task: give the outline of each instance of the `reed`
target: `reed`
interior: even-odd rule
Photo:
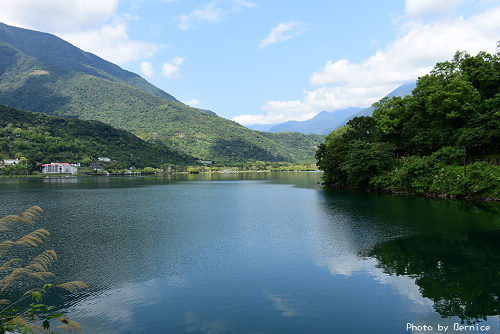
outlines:
[[[61,323],[57,328],[70,332],[82,330],[80,325],[59,313],[50,311],[55,307],[40,303],[43,296],[54,288],[61,288],[73,293],[89,288],[84,282],[76,281],[61,283],[55,281],[55,274],[49,271],[50,267],[57,261],[57,253],[53,250],[45,250],[30,258],[14,257],[8,256],[15,247],[39,247],[50,235],[49,231],[39,228],[21,237],[15,241],[7,240],[0,241],[0,298],[16,283],[20,282],[27,283],[32,282],[31,277],[43,282],[43,286],[29,289],[18,298],[12,301],[6,298],[0,299],[0,334],[9,331],[15,333],[39,332],[46,333],[54,333],[51,329],[51,320],[56,319]],[[35,221],[44,211],[38,206],[33,206],[17,215],[13,214],[0,218],[0,239],[2,233],[14,230],[17,225],[21,224],[33,226]],[[25,305],[28,299],[32,300],[29,306]]]

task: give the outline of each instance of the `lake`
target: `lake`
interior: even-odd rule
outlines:
[[[0,179],[0,216],[20,212],[33,205],[40,205],[46,211],[36,222],[36,227],[44,227],[53,234],[42,247],[56,250],[60,259],[52,269],[60,281],[83,280],[90,288],[71,297],[64,293],[44,299],[81,324],[85,333],[418,333],[442,332],[447,325],[449,333],[459,333],[453,326],[478,324],[476,332],[500,333],[500,205],[494,204],[414,197],[403,197],[323,189],[319,183],[321,174],[303,172],[206,175],[174,175],[170,177],[119,177],[32,179]]]

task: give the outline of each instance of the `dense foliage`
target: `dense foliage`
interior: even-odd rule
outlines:
[[[325,171],[325,182],[342,186],[361,187],[372,187],[387,190],[459,195],[485,195],[500,198],[500,181],[499,168],[485,163],[469,164],[479,159],[494,161],[500,157],[500,55],[491,55],[481,51],[476,57],[463,52],[456,54],[453,60],[437,64],[431,73],[420,78],[412,94],[405,97],[385,98],[374,104],[375,109],[371,117],[355,117],[345,126],[329,134],[316,155],[319,168]]]
[[[141,78],[93,55],[86,53],[51,35],[0,25],[0,104],[13,106],[20,109],[88,120],[98,120],[133,133],[146,141],[164,145],[175,151],[201,159],[227,163],[257,161],[314,162],[315,148],[324,140],[324,136],[293,134],[267,134],[248,129],[232,121],[220,117],[209,111],[189,107],[167,96]]]
[[[86,121],[17,110],[9,107],[0,106],[0,156],[4,158],[25,158],[18,166],[19,172],[24,173],[40,167],[37,163],[64,162],[80,162],[84,164],[97,161],[97,157],[106,156],[115,161],[116,167],[126,168],[133,166],[142,168],[147,166],[156,167],[166,164],[191,164],[194,160],[180,155],[163,146],[149,143],[126,131],[117,129],[97,121]]]

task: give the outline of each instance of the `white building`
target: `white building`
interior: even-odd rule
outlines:
[[[12,165],[19,164],[19,159],[4,159],[3,161],[3,165]]]
[[[77,172],[77,167],[69,164],[70,163],[49,163],[51,164],[46,164],[42,165],[42,173],[45,174],[76,174]]]
[[[108,157],[98,157],[98,161],[108,163],[112,162],[110,161],[112,160]]]

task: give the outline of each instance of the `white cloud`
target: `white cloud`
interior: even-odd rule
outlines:
[[[223,9],[215,6],[217,5],[213,2],[206,5],[202,9],[197,9],[188,14],[182,15],[177,18],[179,22],[178,27],[182,30],[189,30],[200,24],[205,23],[216,23],[220,21],[224,13]]]
[[[304,24],[300,22],[294,21],[284,22],[280,23],[275,27],[271,31],[259,44],[259,48],[264,48],[269,45],[279,42],[289,40],[302,35],[305,30]]]
[[[345,59],[341,59],[335,62],[330,61],[319,71],[312,74],[310,81],[312,85],[339,84],[349,86],[370,86],[379,84],[398,83],[410,80],[427,73],[434,66],[436,62],[450,59],[457,50],[465,50],[474,54],[482,50],[493,52],[500,27],[500,6],[492,10],[468,19],[462,17],[437,23],[427,24],[416,22],[410,22],[404,27],[405,33],[383,50],[379,50],[372,56],[359,63],[351,63]]]
[[[199,101],[196,99],[191,99],[191,100],[183,102],[183,103],[192,107],[193,107],[199,104]]]
[[[313,118],[318,113],[323,110],[332,111],[352,107],[366,107],[381,98],[396,87],[395,85],[380,85],[372,88],[368,87],[321,87],[315,90],[306,92],[303,100],[281,101],[267,101],[261,108],[266,114],[252,115],[246,114],[234,117],[233,120],[243,125],[283,123],[290,120],[303,121]]]
[[[145,76],[150,78],[154,76],[154,71],[151,63],[146,61],[142,61],[144,62],[141,62],[140,67],[142,71]]]
[[[233,1],[234,5],[234,10],[240,10],[246,8],[252,8],[257,7],[257,4],[251,1],[243,0],[235,0]]]
[[[97,29],[71,32],[58,34],[60,37],[76,45],[82,49],[96,54],[101,57],[107,60],[120,65],[136,60],[153,56],[157,51],[157,47],[155,44],[137,40],[131,40],[127,33],[127,24],[123,19],[116,18],[110,24],[106,24]]]
[[[415,17],[431,17],[446,16],[452,14],[457,7],[462,4],[464,0],[406,0],[405,11],[407,15]]]
[[[367,107],[401,84],[415,79],[429,72],[437,62],[451,59],[457,50],[464,51],[474,54],[480,51],[495,52],[495,46],[500,28],[500,6],[469,18],[460,17],[427,24],[420,21],[410,21],[401,27],[401,33],[393,42],[361,62],[353,63],[346,59],[329,61],[319,70],[311,75],[309,84],[321,86],[317,89],[305,92],[303,99],[288,101],[268,101],[260,108],[267,113],[259,115],[243,115],[235,117],[234,120],[245,125],[278,123],[290,120],[302,121],[311,118],[323,110],[332,111],[348,107]]]
[[[218,23],[222,18],[224,16],[232,12],[239,11],[246,8],[252,8],[256,6],[256,4],[250,1],[242,0],[233,0],[229,6],[222,6],[216,1],[211,2],[200,8],[194,10],[188,14],[185,14],[175,18],[175,20],[179,21],[178,28],[182,30],[191,30],[204,23]]]
[[[168,78],[172,79],[179,78],[179,73],[180,67],[185,60],[185,58],[180,57],[176,57],[171,60],[171,62],[165,62],[163,65],[163,75]]]
[[[104,22],[113,16],[118,6],[118,0],[46,0],[42,1],[38,0],[0,0],[0,21],[7,24],[39,30],[60,32],[61,31],[89,29]]]
[[[136,40],[131,40],[127,33],[127,20],[137,20],[137,17],[129,14],[124,14],[125,20],[116,15],[119,0],[46,0],[42,1],[36,0],[0,0],[0,21],[8,24],[55,34],[82,49],[96,54],[105,59],[122,65],[128,62],[151,56],[158,50],[155,44]]]

